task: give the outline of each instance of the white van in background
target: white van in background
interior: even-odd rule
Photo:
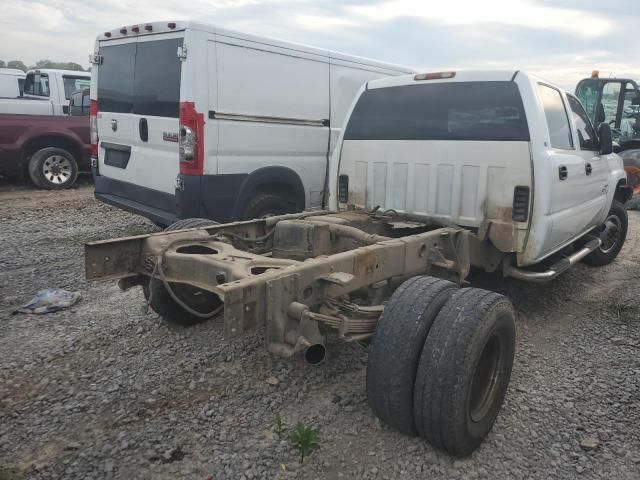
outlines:
[[[0,68],[0,98],[14,98],[22,96],[25,74],[21,69]]]
[[[90,83],[91,72],[54,69],[37,69],[28,71],[24,79],[23,95],[17,94],[12,98],[0,98],[0,114],[45,115],[67,115],[69,111],[69,100],[73,92],[88,87]]]
[[[271,39],[248,35],[194,22],[158,22],[119,28],[99,36],[95,44],[91,96],[95,188],[98,199],[145,216],[157,223],[167,225],[177,218],[202,217],[222,221],[298,211],[323,205],[328,163],[350,104],[362,85],[369,80],[414,72],[407,68]]]

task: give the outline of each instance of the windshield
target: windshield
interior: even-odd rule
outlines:
[[[103,58],[98,70],[98,107],[100,111],[120,113],[133,113],[146,116],[179,117],[181,63],[177,55],[178,48],[184,42],[181,38],[102,46],[100,52]]]
[[[468,140],[491,141],[529,141],[528,127],[518,87],[514,82],[502,81],[488,82],[468,82],[424,83],[377,89],[366,90],[359,99],[348,122],[344,140]]]
[[[73,92],[87,88],[89,88],[90,84],[90,78],[83,76],[70,76],[64,75],[63,78],[65,97],[68,101],[70,99]]]
[[[577,88],[576,95],[578,99],[579,99],[592,122],[595,120],[595,114],[597,98],[598,96],[599,80],[582,80]]]

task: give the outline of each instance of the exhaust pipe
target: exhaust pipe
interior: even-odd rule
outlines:
[[[316,343],[306,348],[303,353],[303,357],[305,362],[310,365],[319,365],[325,360],[326,356],[326,348],[324,344],[320,343]]]

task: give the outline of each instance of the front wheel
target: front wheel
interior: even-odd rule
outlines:
[[[625,242],[628,228],[628,218],[626,210],[621,202],[614,200],[608,215],[604,223],[593,233],[599,237],[601,241],[601,245],[584,259],[585,263],[594,266],[603,266],[612,262],[617,256],[621,250]]]

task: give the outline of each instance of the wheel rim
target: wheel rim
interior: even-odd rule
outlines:
[[[469,416],[473,422],[480,422],[488,413],[495,400],[497,389],[497,383],[499,371],[499,365],[501,346],[499,337],[495,333],[489,339],[485,345],[474,372],[470,393],[469,404]]]
[[[620,218],[614,215],[612,215],[607,218],[602,226],[601,232],[599,236],[602,242],[600,248],[601,252],[606,254],[612,251],[618,244],[622,228],[621,222]]]
[[[47,181],[58,186],[65,183],[72,177],[72,166],[70,161],[65,157],[58,155],[54,155],[45,159],[42,168],[42,172]]]

